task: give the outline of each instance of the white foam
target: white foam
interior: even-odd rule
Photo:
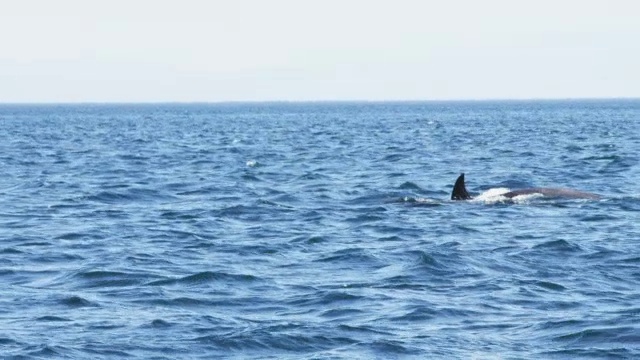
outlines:
[[[434,199],[424,198],[417,197],[415,200],[416,203],[425,204],[438,204],[439,202],[439,201]],[[405,201],[407,201],[408,198],[405,197]]]
[[[476,202],[488,203],[490,204],[499,202],[503,202],[509,199],[503,196],[511,190],[507,188],[492,188],[480,194],[472,199],[471,201]]]
[[[533,193],[529,194],[519,195],[512,198],[510,199],[515,203],[527,203],[534,199],[543,197],[545,196],[541,193]]]
[[[472,201],[476,202],[480,202],[488,204],[493,204],[503,202],[523,203],[527,203],[534,199],[540,198],[544,196],[543,194],[539,193],[524,194],[508,198],[503,195],[511,191],[509,188],[493,188],[488,190],[473,198]]]

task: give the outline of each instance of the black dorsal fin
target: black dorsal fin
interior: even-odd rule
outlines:
[[[464,173],[462,173],[457,179],[454,186],[451,196],[451,200],[464,200],[471,199],[471,197],[467,191],[467,190],[465,186],[465,182]]]

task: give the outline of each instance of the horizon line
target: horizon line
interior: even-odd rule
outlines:
[[[298,104],[321,103],[434,103],[477,102],[533,102],[537,101],[544,102],[579,101],[619,101],[640,100],[640,97],[630,97],[622,96],[620,97],[569,97],[547,98],[542,97],[520,98],[461,98],[439,99],[390,99],[386,100],[376,99],[331,99],[283,100],[215,100],[211,101],[203,100],[160,100],[138,101],[101,101],[97,100],[85,101],[20,101],[8,102],[0,101],[0,106],[11,105],[137,105],[182,104],[186,105],[190,104],[194,105],[198,104],[205,105],[244,104]]]

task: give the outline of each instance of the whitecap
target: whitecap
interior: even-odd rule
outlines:
[[[509,199],[503,195],[507,193],[511,190],[508,188],[492,188],[482,193],[475,197],[470,201],[475,202],[479,202],[491,204],[501,202],[508,200]]]
[[[492,188],[480,194],[472,199],[471,201],[476,202],[480,202],[488,204],[492,204],[506,202],[511,202],[520,204],[524,203],[528,203],[532,200],[539,198],[544,197],[544,194],[540,193],[534,193],[519,195],[510,198],[503,196],[512,190],[508,188]]]

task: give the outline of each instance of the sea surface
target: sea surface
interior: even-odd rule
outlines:
[[[640,100],[574,100],[562,101],[162,104],[0,105],[0,359],[207,359],[230,358],[255,359],[640,359]],[[464,171],[471,193],[482,194],[497,188],[562,187],[601,194],[602,200],[543,198],[449,201],[454,180]]]

